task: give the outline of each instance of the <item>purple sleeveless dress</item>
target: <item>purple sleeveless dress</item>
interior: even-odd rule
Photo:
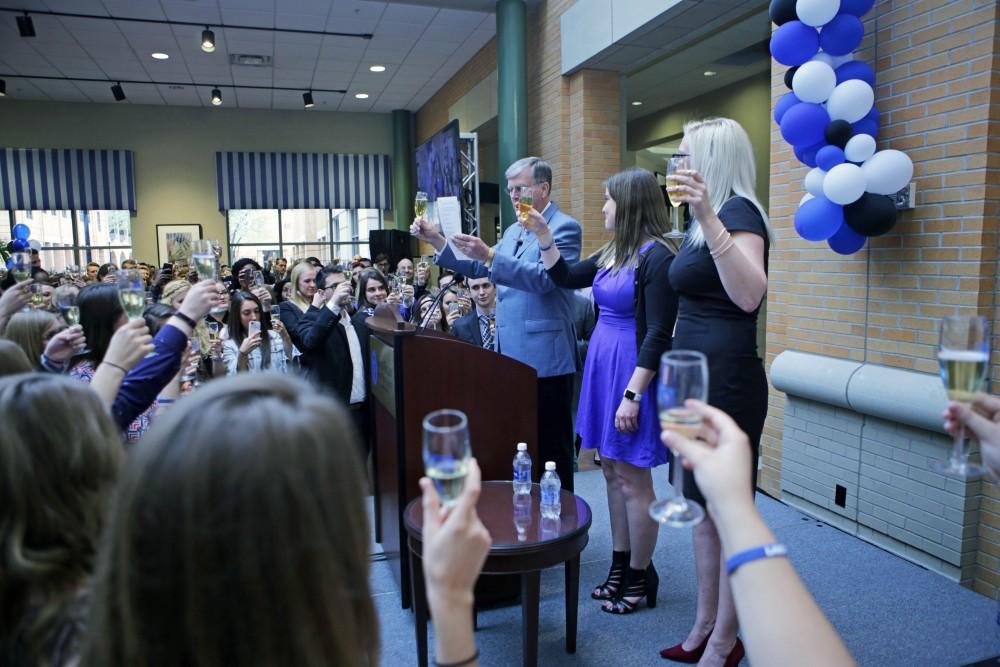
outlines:
[[[634,269],[622,270],[615,275],[608,269],[601,269],[596,275],[593,286],[594,299],[599,307],[599,318],[591,338],[585,363],[576,425],[584,448],[598,448],[601,457],[625,462],[640,467],[653,467],[668,462],[668,449],[660,442],[660,430],[656,412],[655,381],[650,383],[640,402],[638,428],[635,433],[621,433],[614,428],[615,415],[637,363],[635,310],[634,305]]]

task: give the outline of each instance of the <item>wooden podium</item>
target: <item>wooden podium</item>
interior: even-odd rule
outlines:
[[[403,515],[407,503],[420,495],[418,481],[424,474],[422,455],[422,420],[429,412],[444,408],[459,409],[468,416],[471,448],[481,467],[483,480],[510,480],[517,442],[526,442],[533,461],[533,476],[537,482],[542,470],[537,451],[537,374],[533,367],[437,331],[417,330],[412,324],[401,322],[381,308],[366,323],[370,330],[370,393],[374,426],[372,433],[376,497],[375,509],[381,529],[381,545],[400,588],[403,608],[410,608],[411,589]]]

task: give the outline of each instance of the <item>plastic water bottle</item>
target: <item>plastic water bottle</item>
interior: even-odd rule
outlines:
[[[516,454],[513,460],[513,486],[514,494],[530,494],[531,490],[531,473],[532,463],[531,458],[527,450],[527,444],[523,442],[517,444],[517,449]]]
[[[542,518],[559,518],[561,511],[560,498],[561,482],[556,470],[555,462],[548,460],[545,464],[545,472],[541,479],[541,502],[540,507]]]

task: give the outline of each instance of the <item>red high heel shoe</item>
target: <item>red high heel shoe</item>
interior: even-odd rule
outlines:
[[[745,656],[745,648],[741,640],[737,637],[736,643],[726,660],[723,667],[736,667]]]
[[[689,651],[683,648],[683,642],[673,646],[661,649],[659,653],[662,658],[677,662],[693,664],[698,662],[706,649],[707,645],[712,633],[711,629],[703,640],[701,644],[694,649]]]

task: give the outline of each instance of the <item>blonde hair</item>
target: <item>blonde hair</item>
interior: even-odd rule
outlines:
[[[305,272],[309,271],[318,272],[318,270],[308,262],[302,261],[295,265],[291,273],[291,296],[289,300],[303,312],[307,311],[311,303],[311,299],[305,297],[299,290],[299,279]]]
[[[60,321],[52,314],[40,309],[15,313],[11,318],[4,332],[4,337],[14,342],[20,346],[35,370],[40,370],[40,359],[45,347],[45,334],[51,327]]]
[[[0,337],[0,377],[16,374],[33,372],[34,369],[23,350],[20,346],[12,341]]]
[[[179,301],[186,297],[193,284],[188,279],[176,279],[167,283],[162,292],[159,303],[169,306],[179,311]],[[198,322],[193,334],[197,338],[202,354],[206,354],[211,346],[211,340],[207,326],[203,320]]]
[[[691,159],[691,168],[701,173],[708,189],[712,209],[717,213],[728,200],[734,197],[742,197],[748,199],[762,216],[769,240],[773,241],[773,235],[767,214],[755,194],[756,180],[756,170],[752,144],[747,134],[740,124],[729,118],[711,118],[686,123],[683,129]],[[698,247],[705,244],[704,234],[697,220],[693,219],[686,243]]]

